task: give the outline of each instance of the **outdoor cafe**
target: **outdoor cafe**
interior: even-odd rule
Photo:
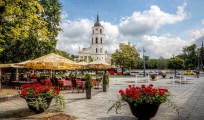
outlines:
[[[80,90],[84,91],[85,87],[85,81],[84,76],[77,77],[74,73],[72,72],[77,69],[82,71],[86,69],[86,68],[95,69],[106,68],[110,67],[110,65],[103,63],[99,62],[95,62],[95,61],[89,64],[84,65],[86,64],[81,65],[75,62],[61,56],[60,56],[53,53],[46,55],[33,60],[29,60],[24,62],[19,63],[7,64],[0,64],[0,75],[2,88],[18,89],[22,89],[21,88],[22,85],[27,84],[39,83],[43,85],[51,85],[57,87],[61,89],[70,89],[74,92],[75,89],[79,91]],[[94,79],[93,77],[93,82],[94,88],[99,88],[100,83],[101,85],[102,78],[99,78],[95,77]],[[68,75],[64,75],[58,76],[55,74],[59,71],[68,71],[66,70],[72,71]]]

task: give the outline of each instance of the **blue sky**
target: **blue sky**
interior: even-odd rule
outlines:
[[[204,14],[201,12],[204,11],[204,0],[60,0],[63,6],[62,13],[62,20],[59,26],[64,30],[58,34],[58,42],[57,47],[62,50],[63,50],[72,54],[77,54],[78,51],[84,47],[89,47],[91,39],[91,29],[95,22],[96,16],[98,13],[100,18],[101,23],[104,27],[106,32],[106,37],[105,46],[109,53],[113,53],[118,46],[121,42],[129,42],[136,46],[137,49],[140,50],[144,47],[147,55],[153,58],[157,58],[161,56],[165,58],[170,58],[173,54],[176,55],[181,53],[183,47],[196,43],[199,47],[204,38]]]

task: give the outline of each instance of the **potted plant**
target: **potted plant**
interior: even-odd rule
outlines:
[[[167,76],[165,75],[167,74],[163,73],[161,74],[162,78],[165,78]]]
[[[55,88],[52,86],[43,85],[39,84],[25,84],[24,86],[23,84],[21,91],[19,93],[21,97],[25,99],[30,110],[34,111],[36,113],[41,113],[48,109],[53,98],[55,98],[56,106],[59,106],[61,108],[65,108],[66,102],[65,104],[65,100],[63,96],[61,96],[59,88]]]
[[[107,73],[106,74],[106,70],[103,76],[103,92],[106,92],[109,84],[109,77]]]
[[[121,103],[126,102],[127,102],[133,115],[139,119],[144,120],[148,120],[156,115],[158,109],[161,103],[163,103],[167,101],[171,104],[169,105],[172,106],[177,109],[178,114],[179,112],[176,106],[168,99],[166,99],[170,96],[170,92],[167,89],[163,88],[153,88],[153,86],[151,83],[149,86],[143,85],[141,85],[141,87],[133,85],[129,85],[129,86],[125,91],[123,90],[119,90],[120,95],[118,100],[114,102],[114,104],[109,108],[108,112],[115,107],[116,113],[118,113],[118,109],[121,109],[121,106],[125,105]]]
[[[153,81],[154,79],[155,81],[155,79],[157,76],[157,74],[149,74],[149,75]]]
[[[86,99],[91,99],[91,89],[93,86],[92,77],[88,74],[86,74],[85,79],[85,83],[86,95]]]

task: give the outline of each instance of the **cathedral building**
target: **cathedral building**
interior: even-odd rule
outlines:
[[[84,48],[81,50],[79,50],[79,60],[82,60],[87,62],[98,61],[103,61],[109,63],[110,56],[104,48],[104,43],[105,39],[104,28],[99,21],[99,17],[97,14],[97,18],[96,22],[92,28],[92,31],[91,44],[89,48]]]

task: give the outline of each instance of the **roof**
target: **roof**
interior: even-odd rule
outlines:
[[[91,47],[89,48],[87,48],[80,51],[79,54],[91,54]]]
[[[99,21],[99,16],[97,14],[97,20],[95,24],[93,25],[96,26],[101,26],[100,22]]]

